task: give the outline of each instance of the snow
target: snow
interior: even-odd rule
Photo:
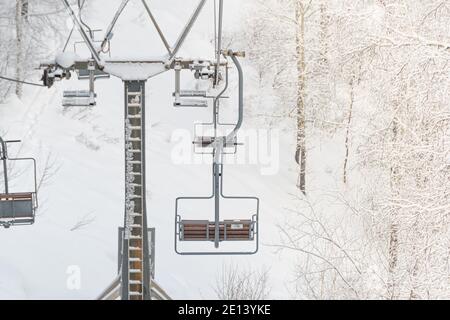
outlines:
[[[76,61],[80,60],[79,56],[76,53],[72,52],[62,52],[57,55],[55,61],[57,64],[63,68],[68,69],[72,67],[75,63]]]
[[[164,63],[158,62],[153,63],[106,63],[104,71],[121,79],[125,81],[130,80],[146,80],[167,71]]]
[[[0,300],[5,300],[24,299],[27,295],[25,291],[24,284],[22,279],[22,275],[17,270],[15,266],[10,265],[6,259],[0,259],[0,274],[3,276],[0,280]]]
[[[52,175],[39,192],[41,205],[35,225],[0,231],[0,298],[53,299],[95,299],[117,276],[117,228],[123,225],[124,192],[123,125],[123,85],[118,78],[96,82],[97,106],[88,110],[78,109],[66,110],[61,107],[62,90],[86,88],[87,84],[74,79],[58,83],[51,89],[27,87],[26,96],[22,102],[12,98],[0,107],[0,132],[8,138],[21,138],[24,142],[20,154],[36,156],[41,173],[46,162],[51,162]],[[271,247],[278,239],[278,224],[284,221],[286,207],[295,193],[295,174],[292,168],[291,139],[283,138],[280,147],[280,171],[275,175],[262,175],[260,166],[254,164],[226,166],[226,193],[261,197],[260,230],[261,241],[259,254],[253,256],[221,257],[178,256],[174,251],[174,221],[175,199],[180,196],[209,194],[211,185],[211,167],[203,162],[192,164],[175,164],[171,153],[177,143],[170,138],[178,130],[193,131],[194,123],[210,121],[211,110],[188,110],[172,108],[173,72],[167,72],[149,80],[147,84],[147,121],[148,217],[149,225],[156,228],[156,281],[174,298],[195,299],[216,297],[213,288],[223,266],[231,263],[258,269],[268,268],[271,272],[269,285],[271,298],[286,298],[292,279],[292,257]],[[164,53],[164,48],[154,44],[161,42],[139,7],[132,1],[118,22],[112,44],[116,56],[124,56],[144,52],[150,56]],[[165,1],[154,1],[155,12],[162,29],[167,31],[169,40],[174,41],[197,2],[189,1],[192,7],[176,6],[177,0]],[[205,52],[214,53],[205,28],[209,25],[208,15],[202,14],[198,23],[179,56],[205,56]],[[116,0],[106,7],[102,1],[93,1],[93,8],[88,19],[93,25],[106,26],[121,1]],[[237,99],[237,79],[230,89],[231,98],[224,117],[232,121],[236,113]],[[114,66],[113,72],[126,78],[135,71],[142,71],[141,66],[136,70]],[[79,268],[80,288],[69,285],[73,271]],[[92,221],[82,228],[73,230],[74,226],[83,219]],[[66,54],[60,61],[67,65],[72,61]],[[237,0],[230,0],[227,4],[229,13]],[[246,153],[251,146],[246,145],[239,152]],[[144,70],[147,76],[158,70]],[[193,84],[186,76],[185,85]],[[210,4],[204,10],[210,10]]]

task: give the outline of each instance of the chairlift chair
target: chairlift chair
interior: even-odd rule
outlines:
[[[65,107],[91,107],[96,105],[96,100],[95,102],[96,94],[93,92],[91,92],[87,90],[66,90],[63,94],[63,98],[62,105]]]
[[[92,43],[98,45],[100,48],[105,40],[96,40],[95,37],[96,39],[95,35],[99,33],[102,33],[103,30],[101,29],[90,29],[92,30],[88,30],[90,35],[92,36],[91,41]],[[108,48],[107,51],[102,51],[103,53],[107,53],[111,58],[111,44],[110,40],[112,36],[111,34],[110,37],[110,38],[106,40],[107,48]],[[79,45],[85,46],[85,42],[83,41],[74,41],[74,47],[73,45],[74,52],[78,52],[77,51]]]
[[[180,62],[176,62],[174,67],[175,75],[175,92],[173,93],[174,99],[175,97],[174,107],[201,108],[207,108],[209,104],[207,98],[208,98],[207,91],[203,90],[181,90],[181,71],[184,69],[188,69],[194,72],[194,77],[198,80],[208,80],[213,78],[214,74],[210,69],[210,65],[206,62],[202,61],[195,61],[183,67],[183,64]]]
[[[13,141],[4,141],[0,136],[0,148],[1,146],[0,159],[3,163],[4,185],[4,193],[0,193],[0,226],[7,228],[20,225],[32,225],[35,221],[35,212],[38,207],[37,190],[36,167],[36,160],[33,158],[8,158],[7,145],[9,143],[21,142],[17,140]],[[34,190],[30,192],[13,193],[9,191],[9,186],[7,162],[10,161],[29,161],[33,163],[34,175]]]
[[[87,69],[77,69],[76,72],[79,80],[89,80],[89,90],[68,90],[64,91],[62,105],[65,107],[92,107],[96,105],[95,81],[101,79],[109,79],[110,75],[96,68],[96,64],[94,59],[90,59],[87,65]],[[77,45],[85,43],[78,41],[74,43],[74,52],[77,53]],[[96,32],[100,32],[103,30],[89,30],[93,37]],[[91,39],[93,43],[102,43],[102,41],[96,41],[95,39]],[[110,55],[110,46],[109,47],[108,51]]]
[[[229,51],[227,53],[232,59],[237,68],[239,76],[239,105],[238,120],[236,124],[227,124],[233,127],[232,131],[223,136],[218,136],[219,116],[219,102],[228,87],[228,68],[225,88],[214,99],[213,122],[206,125],[213,125],[214,131],[213,136],[201,136],[196,138],[193,145],[202,148],[211,148],[213,159],[213,185],[211,197],[181,197],[176,199],[175,214],[175,250],[178,254],[185,255],[248,255],[257,253],[259,246],[259,234],[258,229],[259,207],[260,200],[256,197],[228,196],[223,193],[223,159],[226,148],[232,147],[236,153],[237,139],[237,134],[242,125],[244,113],[243,76],[242,68],[237,58],[242,53]],[[214,200],[214,220],[199,220],[187,219],[180,208],[180,203],[188,201],[209,201]],[[226,199],[240,201],[250,201],[255,204],[245,218],[222,220],[221,215],[221,202]],[[182,244],[189,242],[214,242],[214,251],[195,250],[193,251],[185,250]],[[220,250],[222,244],[231,242],[240,243],[246,242],[254,244],[248,249]]]
[[[218,140],[224,141],[221,152],[223,155],[236,154],[237,152],[237,146],[241,144],[237,140],[237,135],[230,141],[225,138],[227,132],[218,132],[222,129],[228,128],[233,129],[236,127],[237,123],[221,122],[219,114],[219,107],[221,99],[226,99],[229,97],[222,95],[228,90],[229,78],[229,73],[228,66],[225,64],[225,84],[223,90],[218,95],[213,97],[213,120],[210,122],[196,123],[194,126],[194,133],[193,150],[195,154],[204,155],[212,155],[214,152],[214,142]],[[198,129],[204,127],[213,127],[212,134],[206,135]],[[217,135],[225,133],[225,136],[219,136]]]
[[[214,142],[218,140],[223,141],[222,148],[222,152],[224,155],[235,154],[237,153],[237,148],[240,144],[238,141],[237,137],[235,137],[230,141],[226,140],[224,136],[217,136],[218,131],[216,128],[213,135],[210,130],[207,135],[199,130],[203,127],[210,127],[214,126],[214,123],[198,123],[194,125],[194,133],[193,150],[195,154],[202,155],[212,155],[214,152]],[[234,128],[236,124],[234,123],[217,123],[220,128]]]
[[[215,165],[213,170],[213,191],[211,196],[201,197],[180,197],[176,199],[175,220],[175,252],[181,255],[251,255],[257,253],[259,246],[258,219],[259,217],[259,205],[260,201],[258,197],[235,196],[228,196],[223,193],[223,165]],[[212,220],[193,220],[184,216],[181,208],[182,202],[190,202],[207,201],[215,200],[215,218]],[[253,209],[243,218],[222,220],[220,214],[220,200],[249,201],[254,202]],[[215,250],[207,251],[188,251],[183,248],[183,243],[197,243],[210,243],[214,244]],[[221,244],[232,243],[247,243],[244,249],[229,251],[220,251]]]
[[[105,79],[110,77],[110,75],[100,70],[96,69],[95,62],[91,59],[88,64],[87,69],[83,69],[77,70],[78,78],[80,80],[89,80],[89,90],[68,90],[64,91],[63,95],[63,99],[62,103],[64,107],[92,107],[96,105],[96,99],[97,95],[95,92],[95,81],[98,79]]]

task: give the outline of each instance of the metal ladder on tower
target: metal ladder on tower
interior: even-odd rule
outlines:
[[[145,187],[144,174],[145,166],[144,143],[145,122],[144,115],[144,87],[142,82],[126,82],[125,130],[126,160],[126,199],[125,244],[124,249],[125,258],[122,262],[127,265],[125,269],[126,275],[125,289],[129,300],[144,300],[145,292],[145,283],[150,280],[146,277],[145,259],[147,232],[145,213]]]

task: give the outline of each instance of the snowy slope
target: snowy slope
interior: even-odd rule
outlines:
[[[62,90],[66,88],[82,88],[84,84],[73,80],[56,84],[52,89],[28,88],[23,102],[12,98],[0,107],[0,132],[8,138],[21,138],[24,142],[20,155],[36,155],[41,172],[48,158],[52,164],[53,175],[40,191],[41,208],[34,226],[0,230],[0,298],[53,299],[94,299],[115,277],[117,270],[117,229],[123,221],[123,85],[119,79],[97,81],[98,106],[91,110],[63,110],[61,103]],[[271,298],[289,298],[292,260],[287,255],[279,253],[270,245],[278,241],[277,224],[285,221],[283,216],[295,190],[295,175],[292,171],[291,141],[282,134],[280,144],[280,169],[276,175],[262,175],[259,165],[234,165],[226,167],[227,173],[225,188],[239,195],[254,195],[262,198],[260,218],[261,250],[257,255],[246,257],[183,257],[176,255],[173,249],[174,215],[175,198],[179,196],[208,194],[210,190],[210,165],[176,165],[171,157],[176,142],[171,139],[173,133],[180,129],[193,131],[194,122],[210,120],[210,111],[179,110],[172,108],[173,74],[169,72],[147,82],[148,217],[150,225],[157,229],[156,252],[156,279],[175,298],[215,298],[213,287],[223,265],[231,263],[256,269],[270,268]],[[156,34],[149,24],[138,1],[132,1],[117,26],[112,48],[114,56],[151,57],[163,52]],[[152,1],[161,26],[169,35],[169,42],[174,41],[196,2],[191,0],[177,6],[178,0]],[[210,41],[212,20],[204,13],[180,55],[190,57],[212,55],[213,49]],[[87,19],[95,27],[105,27],[120,1],[95,0]],[[81,272],[81,288],[75,291],[66,285],[73,266],[79,267]],[[226,9],[230,14],[226,24],[235,29],[238,0],[227,0]],[[253,91],[251,67],[247,66],[247,90]],[[70,231],[81,220],[93,220],[83,228]],[[234,114],[236,97],[232,97],[227,115]],[[237,82],[235,77],[230,92],[235,95]],[[205,12],[212,12],[209,5]]]

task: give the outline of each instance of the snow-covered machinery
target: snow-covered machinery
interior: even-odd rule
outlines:
[[[85,41],[75,41],[74,44],[73,52],[65,52],[67,45],[72,35],[73,31],[70,34],[63,52],[57,55],[55,61],[40,66],[44,69],[44,74],[42,78],[44,85],[51,87],[55,81],[71,78],[72,72],[76,72],[78,80],[89,80],[89,86],[88,90],[83,89],[81,90],[65,90],[63,93],[62,105],[65,107],[92,107],[96,105],[95,81],[101,79],[109,79],[110,75],[99,68],[97,61],[92,52],[90,58],[81,58],[78,47],[81,44],[85,44]],[[110,40],[112,36],[111,33],[101,40],[95,40],[95,34],[103,31],[100,29],[92,29],[84,22],[81,15],[82,11],[82,7],[80,3],[79,12],[78,16],[80,24],[78,27],[86,29],[85,37],[89,37],[91,46],[98,46],[100,52],[104,53],[111,54],[111,49]]]
[[[87,69],[77,69],[78,77],[79,80],[83,80],[85,79],[89,80],[89,90],[67,90],[63,92],[63,98],[62,105],[65,107],[88,107],[96,105],[96,96],[94,84],[96,79],[96,71],[95,62],[92,58],[87,64]],[[80,79],[80,74],[81,72],[83,75]],[[74,60],[73,64],[76,62]]]
[[[173,94],[175,99],[174,103],[174,107],[206,108],[208,107],[207,92],[206,90],[181,90],[181,73],[184,68],[193,72],[195,79],[199,81],[204,80],[211,80],[214,76],[213,66],[209,61],[187,60],[188,61],[177,59],[173,68],[175,72],[175,90]]]
[[[54,62],[50,62],[41,64],[41,68],[44,69],[42,80],[44,85],[50,88],[54,85],[55,81],[70,80],[74,71],[77,75],[78,80],[89,80],[89,88],[80,90],[78,89],[64,90],[62,104],[65,107],[92,107],[96,105],[96,99],[97,95],[95,91],[95,81],[102,79],[106,79],[111,78],[109,74],[99,69],[95,60],[91,58],[87,59],[83,59],[75,54],[67,52],[69,53],[62,53],[57,56]]]
[[[0,226],[7,228],[12,226],[33,224],[35,220],[35,212],[38,207],[36,173],[36,160],[32,158],[10,158],[8,154],[7,144],[21,142],[17,140],[11,141],[5,141],[0,136],[0,160],[2,161],[3,167],[4,192],[0,194]],[[8,161],[27,161],[32,162],[33,168],[34,190],[26,192],[10,192],[8,169]]]
[[[74,70],[77,74],[78,80],[89,80],[89,90],[68,90],[64,91],[62,105],[65,107],[92,107],[96,105],[96,101],[97,95],[95,91],[95,81],[101,79],[109,79],[110,75],[97,68],[96,63],[93,57],[89,58],[86,64],[76,65],[77,58],[70,62],[70,52],[69,54],[69,59],[65,59],[64,57],[58,58],[57,56],[57,64],[62,65],[58,60],[68,60],[64,65],[67,67],[75,66]],[[103,42],[99,40],[95,40],[94,35],[102,31],[101,29],[95,30],[90,29],[85,23],[83,23],[87,28],[93,44],[100,44]],[[78,57],[78,45],[84,44],[84,41],[78,41],[74,43],[74,53],[75,57]],[[110,44],[108,39],[107,51],[103,51],[110,54]]]

